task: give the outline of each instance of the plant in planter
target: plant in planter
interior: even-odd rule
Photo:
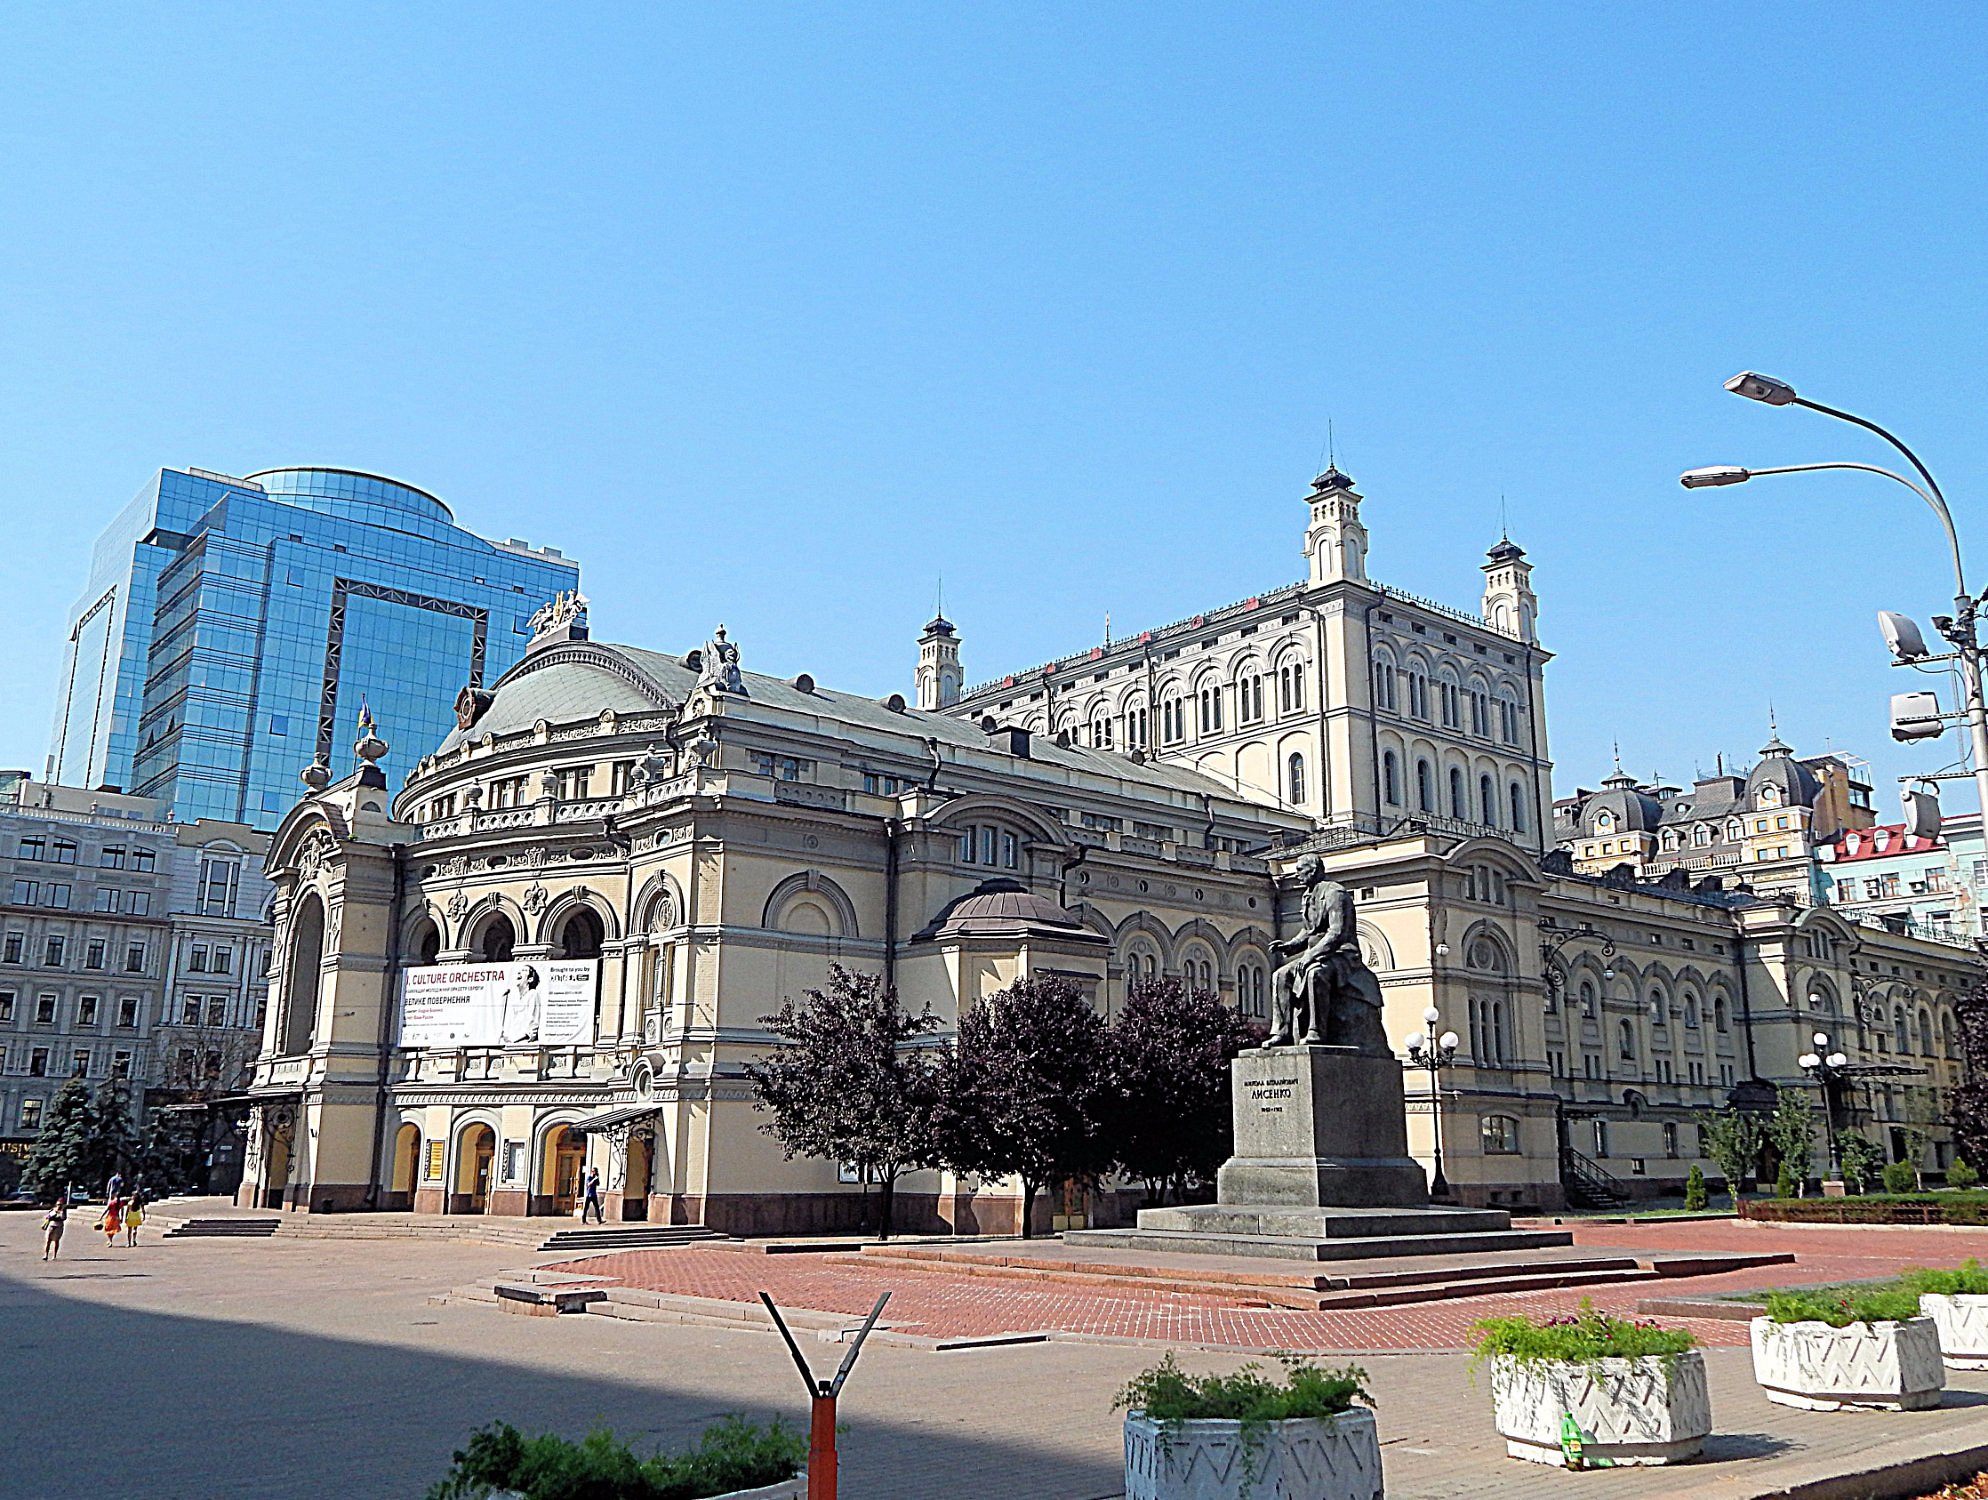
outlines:
[[[1361,1368],[1325,1369],[1286,1355],[1282,1380],[1267,1375],[1253,1362],[1231,1375],[1193,1375],[1183,1371],[1170,1351],[1160,1364],[1135,1377],[1117,1396],[1113,1409],[1124,1409],[1126,1500],[1371,1500],[1382,1496],[1381,1457],[1374,1417]]]
[[[1542,1319],[1516,1316],[1487,1319],[1477,1323],[1474,1366],[1489,1362],[1497,1428],[1511,1457],[1570,1468],[1679,1463],[1697,1455],[1711,1429],[1711,1410],[1703,1359],[1690,1332],[1644,1321],[1613,1318],[1584,1303],[1579,1314]]]
[[[1931,1318],[1920,1316],[1916,1294],[1896,1287],[1830,1293],[1776,1292],[1769,1295],[1766,1315],[1751,1320],[1751,1337],[1755,1378],[1771,1401],[1806,1409],[1837,1410],[1867,1407],[1891,1410],[1917,1410],[1938,1405],[1944,1381],[1938,1332]]]
[[[1902,1279],[1907,1290],[1917,1294],[1919,1311],[1934,1321],[1945,1366],[1955,1369],[1988,1369],[1988,1272],[1972,1257],[1956,1269],[1909,1271]]]
[[[642,1458],[604,1429],[593,1430],[579,1444],[550,1433],[528,1438],[503,1421],[473,1432],[465,1448],[456,1452],[450,1473],[429,1491],[427,1500],[791,1500],[804,1495],[806,1481],[800,1470],[808,1448],[804,1437],[787,1429],[777,1417],[766,1429],[738,1416],[727,1417],[703,1433],[696,1448]]]

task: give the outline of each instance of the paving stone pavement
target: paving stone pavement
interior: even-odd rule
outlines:
[[[884,1290],[893,1293],[886,1319],[902,1332],[948,1338],[1042,1331],[1215,1347],[1325,1351],[1455,1350],[1469,1346],[1471,1324],[1496,1312],[1572,1311],[1588,1300],[1609,1311],[1633,1312],[1639,1299],[1658,1296],[1712,1297],[1758,1287],[1881,1277],[1915,1264],[1952,1264],[1969,1255],[1988,1256],[1988,1231],[1965,1234],[1903,1230],[1793,1230],[1722,1222],[1583,1226],[1575,1234],[1581,1249],[1677,1253],[1694,1250],[1791,1251],[1798,1262],[1700,1277],[1521,1292],[1377,1309],[1292,1310],[1249,1305],[1241,1296],[1000,1279],[930,1268],[902,1269],[885,1260],[850,1254],[764,1257],[723,1250],[632,1251],[561,1262],[561,1270],[674,1294],[750,1303],[765,1289],[782,1305],[861,1316]],[[1707,1346],[1744,1346],[1749,1338],[1744,1322],[1684,1320]]]
[[[33,1215],[0,1214],[0,1366],[7,1374],[7,1441],[0,1462],[0,1496],[33,1500],[130,1490],[165,1500],[420,1496],[470,1427],[501,1415],[526,1428],[578,1432],[597,1419],[640,1441],[681,1441],[722,1411],[803,1419],[802,1391],[785,1350],[771,1334],[580,1317],[509,1318],[482,1306],[428,1306],[428,1294],[515,1266],[515,1248],[415,1241],[152,1241],[131,1252],[72,1235],[69,1256],[50,1266],[35,1259]],[[1903,1457],[1988,1448],[1988,1376],[1958,1376],[1944,1408],[1930,1413],[1833,1415],[1772,1408],[1752,1386],[1745,1351],[1719,1348],[1709,1354],[1718,1429],[1710,1461],[1685,1468],[1575,1477],[1504,1459],[1491,1428],[1489,1398],[1454,1354],[1404,1353],[1363,1357],[1378,1397],[1390,1495],[1397,1500],[1539,1500],[1543,1494],[1738,1500]],[[881,1346],[866,1350],[845,1394],[844,1495],[859,1500],[1112,1500],[1120,1495],[1119,1426],[1109,1396],[1154,1354],[1146,1348],[1058,1343],[944,1354]],[[1191,1368],[1233,1369],[1236,1354],[1188,1353]],[[787,1260],[732,1253],[737,1263],[771,1277]],[[1885,1260],[1854,1240],[1841,1245],[1840,1262]],[[841,1350],[809,1346],[825,1367]],[[1944,1240],[1936,1260],[1963,1253]]]

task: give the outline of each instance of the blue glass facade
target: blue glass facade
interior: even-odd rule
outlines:
[[[553,550],[489,542],[458,527],[441,500],[397,481],[335,469],[281,469],[237,479],[198,471],[163,470],[98,538],[89,585],[73,611],[48,767],[50,779],[81,787],[110,786],[168,799],[182,821],[207,815],[272,828],[302,792],[298,771],[314,758],[345,774],[362,704],[369,704],[382,732],[409,765],[448,734],[459,688],[492,681],[523,655],[530,615],[557,592],[578,587],[578,565]]]

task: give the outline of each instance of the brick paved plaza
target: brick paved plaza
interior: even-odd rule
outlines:
[[[592,1317],[506,1318],[481,1305],[431,1305],[432,1293],[487,1282],[530,1261],[514,1246],[408,1240],[175,1240],[110,1251],[78,1224],[60,1263],[35,1259],[33,1215],[0,1215],[0,1314],[12,1411],[0,1496],[57,1497],[121,1488],[159,1497],[419,1496],[469,1428],[493,1418],[575,1432],[600,1419],[635,1439],[681,1440],[722,1411],[801,1416],[800,1385],[778,1340],[764,1333]],[[1379,1401],[1391,1497],[1582,1495],[1712,1497],[1894,1493],[1800,1487],[1827,1476],[1988,1447],[1988,1376],[1952,1375],[1945,1407],[1929,1414],[1832,1416],[1771,1408],[1753,1387],[1744,1350],[1718,1346],[1709,1353],[1718,1429],[1706,1462],[1681,1470],[1570,1477],[1501,1458],[1486,1397],[1448,1346],[1488,1307],[1571,1305],[1579,1291],[1363,1312],[1295,1313],[1205,1305],[1214,1299],[1001,1286],[934,1271],[885,1272],[822,1257],[770,1257],[732,1251],[674,1251],[639,1259],[653,1279],[717,1296],[766,1288],[792,1306],[865,1311],[876,1287],[890,1286],[901,1327],[1012,1324],[1032,1296],[1071,1310],[1109,1338],[1131,1331],[1283,1342],[1299,1327],[1322,1349],[1402,1349],[1365,1357]],[[867,1350],[846,1394],[845,1493],[861,1500],[1102,1499],[1119,1495],[1119,1436],[1110,1393],[1158,1351],[1116,1343],[1052,1342],[946,1353],[878,1344]],[[1984,1234],[1798,1231],[1795,1270],[1744,1274],[1759,1279],[1820,1280],[1988,1251]],[[1784,1233],[1719,1224],[1636,1229],[1636,1243],[1757,1244]],[[1597,1289],[1597,1303],[1628,1306],[1651,1285]],[[1660,1293],[1702,1292],[1732,1278],[1662,1284]],[[1584,1229],[1583,1243],[1623,1243],[1623,1229]],[[1232,1367],[1235,1353],[1189,1353],[1197,1366]],[[1726,1346],[1739,1326],[1705,1323],[1702,1332]],[[824,1364],[840,1350],[813,1345]]]

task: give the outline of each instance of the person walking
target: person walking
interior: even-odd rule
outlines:
[[[594,1216],[595,1222],[604,1224],[604,1214],[600,1194],[600,1174],[597,1167],[588,1167],[584,1184],[584,1200],[582,1212],[582,1223],[586,1223],[589,1212]]]
[[[106,1191],[106,1201],[113,1201],[121,1199],[123,1195],[124,1180],[121,1172],[114,1170],[107,1184]]]
[[[66,1188],[63,1195],[53,1206],[43,1219],[44,1247],[42,1259],[46,1261],[58,1258],[61,1240],[65,1228],[68,1209]]]
[[[125,1207],[123,1221],[127,1237],[126,1242],[127,1246],[135,1246],[137,1242],[138,1232],[144,1221],[142,1200],[135,1195]]]
[[[114,1248],[117,1242],[117,1236],[121,1223],[123,1205],[121,1199],[113,1196],[106,1204],[103,1216],[99,1224],[106,1234],[107,1246]]]

